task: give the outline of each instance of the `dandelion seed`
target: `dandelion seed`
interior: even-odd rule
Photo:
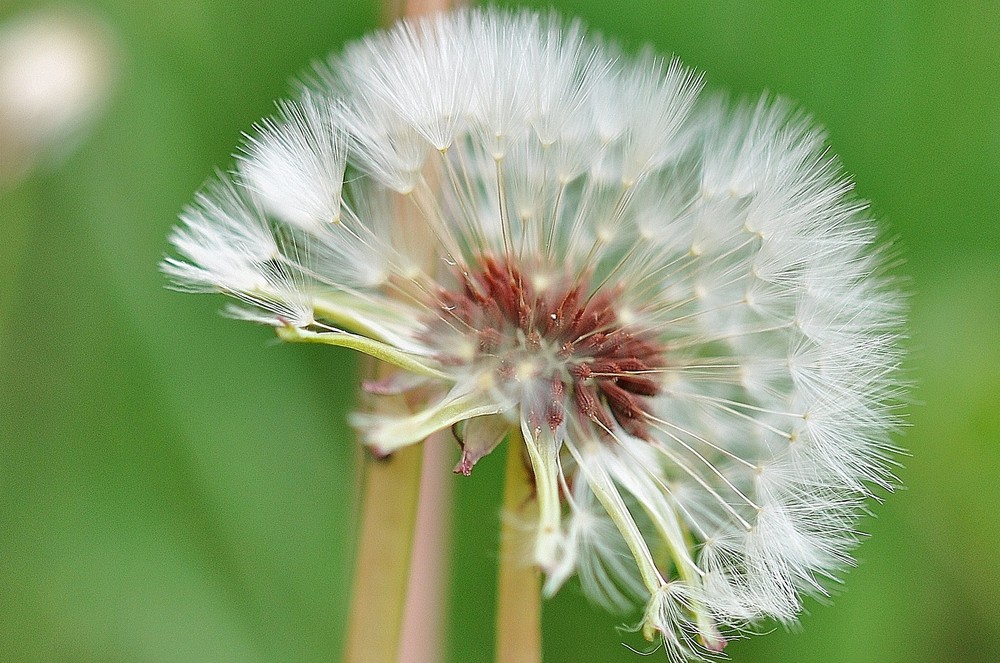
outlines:
[[[682,65],[647,52],[634,59],[555,16],[473,9],[406,23],[359,41],[318,69],[297,100],[288,101],[248,139],[236,176],[220,175],[185,213],[172,239],[179,255],[162,266],[182,290],[226,292],[244,304],[236,315],[276,326],[282,339],[348,346],[403,368],[410,375],[367,385],[373,397],[404,392],[423,395],[424,405],[412,414],[358,414],[353,421],[374,453],[385,455],[453,426],[462,444],[456,472],[466,475],[514,429],[533,471],[539,514],[531,529],[531,560],[546,573],[546,595],[577,573],[590,598],[615,610],[644,605],[638,631],[661,644],[672,661],[716,655],[746,625],[763,618],[794,621],[804,594],[817,593],[850,562],[856,516],[874,487],[891,487],[889,434],[896,425],[901,298],[882,271],[875,230],[812,121],[777,98],[736,104],[702,96],[700,79]]]

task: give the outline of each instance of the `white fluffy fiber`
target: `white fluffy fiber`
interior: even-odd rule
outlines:
[[[555,536],[535,547],[551,593],[577,569],[590,597],[615,609],[646,602],[641,629],[660,636],[671,659],[713,655],[724,643],[723,636],[761,618],[795,619],[804,593],[819,593],[849,563],[856,517],[873,487],[891,487],[889,434],[896,425],[901,298],[881,269],[885,261],[872,223],[813,122],[780,99],[734,104],[702,94],[698,77],[678,63],[645,52],[635,58],[555,15],[471,9],[399,25],[355,43],[316,69],[298,100],[288,101],[247,140],[236,177],[220,176],[184,214],[172,240],[181,258],[168,258],[163,268],[184,290],[220,290],[260,309],[255,319],[339,333],[345,328],[406,351],[441,373],[438,400],[417,415],[423,428],[470,413],[497,411],[513,423],[533,404],[538,384],[513,392],[488,384],[489,360],[476,354],[475,329],[426,334],[435,310],[427,295],[452,286],[455,265],[474,268],[483,255],[516,256],[540,287],[562,271],[592,274],[591,291],[619,287],[618,319],[657,337],[664,349],[665,363],[652,374],[661,386],[647,413],[652,441],[569,416],[539,458],[540,480],[562,482],[562,504],[542,508]],[[373,422],[371,430],[405,429],[406,419]],[[466,360],[443,365],[434,358],[458,348]],[[544,356],[552,372],[559,373],[558,356]]]

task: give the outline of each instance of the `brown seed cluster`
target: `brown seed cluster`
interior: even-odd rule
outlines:
[[[475,336],[479,361],[492,360],[496,365],[496,377],[501,384],[518,379],[516,359],[549,352],[559,367],[538,378],[547,382],[546,405],[538,411],[522,412],[537,429],[547,424],[553,431],[564,422],[567,408],[607,433],[617,424],[631,435],[648,438],[646,420],[647,398],[658,394],[660,384],[653,379],[654,369],[663,366],[663,351],[652,335],[631,330],[619,320],[615,305],[620,289],[610,287],[588,295],[589,279],[567,279],[542,289],[536,288],[512,260],[484,257],[476,268],[460,271],[456,288],[439,292],[440,320],[452,328]],[[468,360],[451,354],[445,349],[440,358],[447,363],[462,363]]]

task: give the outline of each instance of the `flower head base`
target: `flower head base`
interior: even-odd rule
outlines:
[[[482,257],[475,273],[462,273],[460,291],[442,290],[435,299],[437,318],[428,322],[429,342],[442,346],[437,360],[448,366],[464,366],[477,374],[480,385],[493,385],[496,400],[518,403],[523,418],[533,430],[547,427],[554,435],[566,424],[567,409],[585,427],[595,426],[594,435],[609,434],[614,426],[645,439],[650,435],[641,413],[647,409],[644,397],[656,396],[660,384],[646,375],[661,365],[661,350],[653,333],[621,323],[617,308],[621,287],[592,291],[586,275],[545,275],[542,267],[524,271],[509,258],[505,264],[492,257]]]
[[[778,100],[729,108],[720,100],[699,101],[700,82],[683,67],[648,54],[633,59],[551,15],[468,10],[402,25],[356,43],[311,76],[312,82],[249,140],[237,174],[207,187],[171,239],[182,258],[167,258],[163,269],[185,290],[225,292],[249,306],[235,315],[273,325],[283,339],[351,347],[401,367],[402,373],[366,386],[373,395],[407,393],[425,406],[408,415],[358,414],[354,421],[375,453],[386,454],[452,426],[463,445],[456,472],[466,474],[513,430],[519,430],[534,476],[540,516],[532,528],[532,560],[546,572],[547,594],[577,573],[592,599],[625,610],[638,599],[646,606],[639,629],[649,639],[659,638],[672,660],[711,655],[725,647],[724,634],[762,617],[794,620],[802,592],[824,593],[824,582],[849,563],[856,515],[873,486],[890,487],[888,434],[894,426],[901,299],[881,275],[874,230],[813,125]]]

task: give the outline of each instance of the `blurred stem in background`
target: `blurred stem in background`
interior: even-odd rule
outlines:
[[[383,10],[383,20],[386,24],[390,24],[402,17],[417,17],[461,6],[468,4],[468,0],[383,0],[382,4]]]

